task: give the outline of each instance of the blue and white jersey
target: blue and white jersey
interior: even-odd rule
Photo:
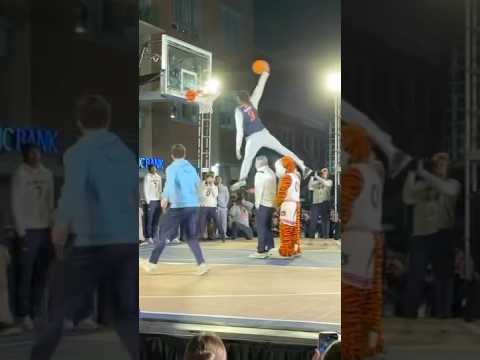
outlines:
[[[264,129],[265,128],[260,118],[259,118],[257,110],[253,106],[249,105],[244,105],[239,107],[240,112],[241,111],[243,119],[243,124],[244,136],[247,137],[251,135]]]

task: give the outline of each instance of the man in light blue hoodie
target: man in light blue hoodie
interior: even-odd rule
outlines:
[[[108,282],[114,290],[116,330],[127,349],[131,359],[139,359],[138,334],[138,273],[136,272],[138,256],[138,172],[136,157],[117,136],[107,130],[110,123],[110,104],[102,97],[95,94],[81,98],[78,102],[76,110],[77,120],[82,136],[64,155],[65,180],[55,217],[52,238],[57,259],[57,267],[53,269],[52,287],[50,291],[52,307],[51,321],[41,333],[31,353],[31,360],[50,360],[61,338],[65,316],[79,307],[86,296],[91,296],[100,283]]]
[[[208,270],[198,240],[200,235],[198,227],[199,213],[199,197],[198,188],[200,183],[200,179],[195,169],[185,158],[186,154],[186,150],[184,146],[180,144],[172,145],[171,156],[173,161],[166,170],[166,182],[162,196],[161,205],[165,211],[170,204],[170,207],[162,217],[160,221],[160,226],[158,240],[151,254],[149,261],[141,259],[140,266],[147,272],[151,272],[155,270],[160,256],[165,248],[168,235],[180,226],[184,227],[186,241],[193,253],[199,267],[197,275],[204,275]]]

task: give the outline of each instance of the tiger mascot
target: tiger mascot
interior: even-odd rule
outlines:
[[[275,168],[276,174],[279,179],[278,189],[275,200],[275,206],[280,209],[280,247],[277,249],[273,249],[269,252],[271,257],[289,258],[293,256],[299,256],[301,253],[300,242],[301,222],[300,188],[301,178],[296,168],[294,160],[288,156],[284,156],[275,163]]]
[[[375,154],[372,150],[370,141],[364,129],[356,125],[342,126],[342,158],[341,197],[340,212],[342,225],[342,284],[341,288],[342,348],[342,360],[358,360],[372,357],[383,352],[383,335],[381,318],[383,301],[382,271],[383,263],[382,202],[385,177],[383,165],[376,159]]]

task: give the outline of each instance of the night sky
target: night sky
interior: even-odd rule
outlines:
[[[340,70],[341,27],[340,22],[340,0],[278,0],[274,2],[267,0],[255,0],[255,42],[259,54],[266,54],[267,59],[271,62],[272,72],[269,86],[265,94],[263,102],[263,107],[274,108],[299,118],[304,118],[315,122],[321,128],[326,129],[327,123],[333,115],[333,101],[325,92],[322,85],[323,73]]]

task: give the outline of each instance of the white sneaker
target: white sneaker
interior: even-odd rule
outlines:
[[[170,241],[172,242],[169,243],[174,244],[181,244],[181,240],[180,242],[179,238],[176,238]]]
[[[263,253],[260,253],[256,252],[251,254],[250,253],[249,258],[262,259],[264,259],[268,257],[269,256],[267,252]]]
[[[23,318],[21,323],[23,327],[26,331],[33,331],[34,329],[34,324],[32,320],[29,316],[27,316]]]
[[[152,273],[157,267],[157,265],[149,262],[148,260],[144,259],[140,259],[139,262],[139,267],[148,273]]]
[[[96,330],[98,327],[98,325],[91,317],[87,317],[78,323],[77,328],[81,330]]]
[[[237,191],[241,189],[242,187],[246,186],[246,182],[245,180],[241,180],[237,182],[231,186],[231,191]]]
[[[209,269],[206,263],[199,264],[197,272],[195,272],[196,275],[201,276],[205,274],[209,271]]]

